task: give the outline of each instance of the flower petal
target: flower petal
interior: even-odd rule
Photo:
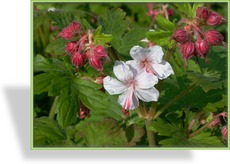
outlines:
[[[118,103],[124,108],[122,109],[132,109],[130,110],[137,108],[139,105],[139,101],[135,94],[134,95],[134,90],[131,88],[129,88],[129,89],[124,92],[124,93],[120,95],[118,99]]]
[[[128,80],[133,78],[133,73],[130,69],[128,65],[122,61],[116,61],[114,67],[113,66],[113,71],[115,75],[120,81],[124,82]]]
[[[143,57],[143,53],[141,52],[145,49],[139,46],[135,46],[131,48],[130,53],[131,57],[135,60],[141,61]]]
[[[144,71],[141,72],[137,74],[137,76],[135,77],[137,88],[146,89],[153,87],[154,85],[158,83],[158,79],[157,76],[153,75],[155,74],[149,73],[144,70]]]
[[[152,64],[152,67],[154,71],[157,75],[158,78],[161,79],[161,80],[166,78],[172,74],[174,74],[174,72],[171,66],[168,62],[163,60],[161,63],[157,64]]]
[[[148,48],[149,50],[148,58],[153,62],[156,63],[160,63],[162,61],[164,53],[163,52],[162,47],[155,45],[153,46],[152,46]]]
[[[104,78],[103,81],[103,85],[106,90],[110,95],[119,94],[125,92],[125,91],[127,88],[123,83],[115,79],[110,77],[111,76],[108,76]]]
[[[158,101],[159,95],[159,91],[154,87],[147,89],[139,89],[141,88],[136,89],[135,93],[140,100],[147,102],[154,101]]]

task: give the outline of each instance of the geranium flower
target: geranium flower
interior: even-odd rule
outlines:
[[[134,60],[127,61],[126,63],[131,65],[133,67],[138,70],[145,70],[146,72],[150,72],[156,75],[161,80],[166,78],[172,74],[174,74],[173,70],[171,66],[167,61],[163,60],[163,56],[164,54],[161,47],[156,45],[155,45],[148,48],[143,48],[139,46],[135,46],[131,48],[130,53],[131,56]]]
[[[148,102],[153,101],[157,101],[159,96],[159,92],[158,91],[154,86],[158,82],[158,78],[154,75],[150,73],[147,73],[143,71],[139,71],[126,64],[125,62],[120,61],[116,61],[114,67],[113,66],[113,71],[117,79],[108,76],[103,79],[103,83],[104,87],[108,92],[108,93],[112,95],[117,94],[121,94],[118,99],[118,103],[124,108],[122,109],[134,109],[138,107],[139,106],[139,102],[138,98],[143,101]]]

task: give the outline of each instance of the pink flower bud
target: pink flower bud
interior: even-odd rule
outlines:
[[[73,42],[68,42],[65,48],[66,51],[70,53],[74,53],[73,52],[77,51],[77,44]]]
[[[197,18],[205,20],[209,17],[209,12],[206,8],[202,7],[198,7],[200,8],[197,8],[196,13]]]
[[[106,77],[104,76],[98,76],[100,77],[96,78],[95,83],[99,84],[103,84],[103,79]]]
[[[75,33],[79,31],[81,27],[81,24],[77,22],[73,21],[72,21],[69,26],[68,28],[69,28],[71,32]]]
[[[211,26],[213,26],[221,24],[224,18],[219,14],[215,12],[212,11],[209,15],[209,17],[207,19],[206,23]]]
[[[72,38],[73,36],[73,34],[71,30],[69,30],[71,29],[67,27],[65,28],[60,32],[58,36],[62,37],[64,39],[68,40]]]
[[[127,117],[130,115],[130,111],[126,109],[122,109],[122,112],[126,118]]]
[[[195,47],[197,54],[201,57],[205,58],[207,53],[208,53],[209,49],[209,45],[207,41],[203,39],[198,39],[195,43]]]
[[[89,116],[90,111],[86,106],[82,105],[81,104],[80,112],[80,116],[78,117],[82,118],[82,119],[87,117],[88,116]]]
[[[222,35],[222,34],[215,30],[210,30],[206,32],[205,35],[206,38],[209,43],[214,46],[218,45],[223,42],[224,38]]]
[[[71,22],[69,26],[64,28],[59,34],[58,36],[62,37],[64,39],[68,40],[72,39],[72,38],[74,35],[76,33],[80,30],[81,26],[78,22],[72,21],[74,22]]]
[[[221,118],[218,117],[214,118],[214,120],[210,123],[212,124],[209,124],[208,128],[212,129],[219,125],[220,125],[220,119]]]
[[[184,60],[185,58],[186,60],[192,57],[193,55],[194,57],[195,46],[193,42],[187,42],[183,44],[181,44],[181,52]]]
[[[190,40],[190,36],[189,36],[188,32],[182,29],[178,29],[180,30],[176,30],[173,35],[172,38],[173,39],[180,43],[184,43]]]
[[[96,47],[95,45],[94,52],[94,56],[97,58],[101,59],[105,57],[108,57],[108,55],[105,48],[103,46],[99,45],[97,45]]]
[[[94,56],[90,56],[88,59],[91,66],[98,71],[102,71],[103,69],[103,60],[101,59],[99,59]]]
[[[85,59],[84,55],[83,55],[78,52],[74,52],[71,57],[71,60],[74,65],[78,68],[84,65],[85,63]]]
[[[171,9],[167,9],[168,16],[170,16],[174,14],[174,11]]]
[[[221,131],[223,139],[226,141],[227,141],[228,135],[228,129],[226,125],[223,127],[222,127]]]

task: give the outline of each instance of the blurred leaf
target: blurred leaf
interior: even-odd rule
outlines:
[[[159,14],[158,16],[157,14],[156,20],[157,24],[159,24],[161,28],[167,31],[174,31],[176,27],[174,23],[171,22],[163,16]]]
[[[194,15],[193,16],[193,11],[192,7],[190,3],[176,3],[174,4],[177,8],[177,10],[178,10],[184,14],[189,17],[193,17]]]
[[[194,3],[192,9],[193,17],[196,17],[196,11],[198,7],[200,7],[204,6],[204,3]]]
[[[75,138],[78,138],[78,140],[82,138],[84,147],[85,146],[92,147],[115,147],[119,146],[119,147],[127,145],[127,140],[125,136],[125,133],[121,127],[120,129],[118,124],[115,120],[107,118],[106,119],[100,120],[85,119],[85,120],[76,125],[76,129],[77,131],[75,134]]]
[[[34,119],[34,145],[35,147],[52,146],[60,146],[65,139],[66,141],[66,135],[64,131],[60,128],[56,121],[47,117],[40,117],[42,118],[38,118]]]
[[[67,27],[68,26],[70,22],[74,20],[74,16],[71,14],[69,14],[61,12],[55,12],[51,11],[47,13],[50,18],[55,24],[55,26],[56,26],[62,29],[63,28]]]
[[[188,139],[179,137],[175,137],[167,139],[162,140],[158,143],[160,144],[167,147],[224,147],[224,145],[221,140],[221,139],[215,136],[211,136],[210,133],[206,132],[203,132],[198,135]]]
[[[61,55],[65,54],[65,47],[67,42],[66,41],[66,40],[59,38],[61,39],[54,40],[53,36],[50,40],[50,42],[46,48],[45,51],[46,53],[54,55]]]

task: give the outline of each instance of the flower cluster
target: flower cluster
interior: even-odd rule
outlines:
[[[112,77],[108,76],[103,79],[103,84],[105,89],[108,93],[112,95],[117,94],[121,94],[118,99],[118,103],[122,106],[125,111],[128,110],[137,108],[139,105],[139,99],[145,102],[156,101],[158,100],[159,94],[158,90],[153,86],[158,83],[158,79],[164,79],[174,73],[170,64],[162,59],[164,54],[161,47],[156,45],[148,48],[143,48],[139,46],[134,46],[130,51],[130,56],[134,59],[126,62],[120,61],[116,61],[114,66],[113,71],[117,79]]]
[[[169,16],[173,15],[174,13],[172,9],[168,8],[168,5],[151,4],[147,4],[148,10],[148,11],[147,15],[152,17],[152,20],[155,21],[157,16],[157,15],[161,14],[165,16],[167,20],[168,18],[169,20]]]
[[[104,46],[100,45],[96,45],[93,41],[93,31],[88,30],[87,32],[81,30],[81,26],[80,23],[74,21],[72,22],[71,22],[69,26],[64,28],[59,34],[58,36],[64,39],[69,41],[66,45],[65,49],[68,54],[70,55],[72,63],[78,68],[85,65],[87,61],[88,61],[91,66],[98,71],[102,71],[103,69],[103,62],[106,57],[108,60],[108,54]]]
[[[191,20],[185,18],[180,21],[179,24],[183,26],[179,29],[177,29],[174,33],[172,37],[178,44],[179,42],[181,52],[184,60],[190,59],[190,58],[194,56],[198,56],[202,58],[205,58],[208,63],[208,60],[207,55],[211,46],[214,46],[222,44],[225,45],[224,40],[224,38],[221,33],[216,30],[210,28],[214,26],[220,25],[223,22],[224,18],[220,15],[219,14],[204,7],[198,7],[196,13],[196,17]],[[210,30],[206,30],[204,29],[208,29]]]

